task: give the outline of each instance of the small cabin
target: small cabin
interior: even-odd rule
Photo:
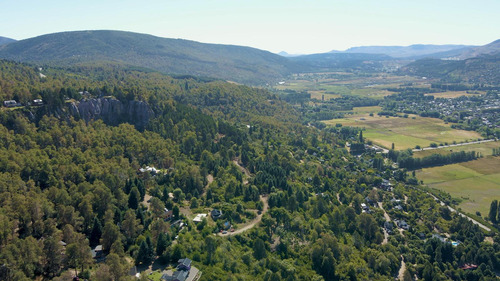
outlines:
[[[12,100],[7,100],[3,102],[3,105],[6,107],[14,107],[19,106],[17,102],[18,101]]]

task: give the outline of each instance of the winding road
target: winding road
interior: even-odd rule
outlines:
[[[381,210],[383,210],[384,214],[384,217],[387,222],[390,222],[391,220],[391,219],[383,207],[382,202],[378,202],[378,205]],[[388,239],[389,235],[387,231],[384,226],[384,228],[382,228],[384,233],[384,239],[382,243],[382,245],[384,245],[388,243]]]
[[[233,232],[227,232],[226,234],[220,233],[217,234],[220,236],[229,236],[239,234],[244,232],[252,228],[259,223],[262,219],[263,215],[267,212],[268,208],[268,202],[267,197],[263,197],[261,194],[260,199],[263,203],[263,210],[260,215],[259,213],[253,220],[246,224],[242,227],[238,229]]]

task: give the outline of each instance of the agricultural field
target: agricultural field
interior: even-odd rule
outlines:
[[[324,97],[325,100],[339,97],[342,95],[352,95],[376,98],[381,98],[395,93],[387,90],[387,88],[397,88],[402,84],[415,82],[419,80],[413,77],[401,76],[392,76],[385,74],[376,74],[365,76],[361,76],[350,73],[316,73],[314,74],[304,74],[285,81],[285,84],[273,86],[278,90],[290,90],[307,92],[311,94],[311,98],[320,100]]]
[[[312,99],[323,100],[328,100],[337,98],[343,95],[348,95],[361,96],[381,99],[386,96],[396,94],[388,89],[402,88],[410,86],[416,88],[431,88],[431,81],[414,77],[390,75],[386,73],[382,73],[358,75],[352,73],[336,72],[330,73],[307,73],[296,75],[290,79],[286,80],[284,84],[276,85],[272,88],[279,90],[291,90],[310,93]],[[438,98],[454,98],[462,96],[472,96],[476,94],[485,94],[485,92],[478,91],[473,94],[463,91],[448,91],[440,93],[431,93],[425,95],[432,95]]]
[[[327,125],[335,126],[337,124],[341,124],[344,126],[349,126],[365,128],[363,132],[364,137],[376,144],[389,149],[393,142],[396,150],[402,150],[410,148],[414,148],[418,145],[422,147],[427,147],[433,142],[438,144],[442,143],[465,142],[471,140],[476,140],[482,137],[477,132],[452,129],[450,125],[439,119],[414,116],[409,116],[409,118],[397,117],[389,117],[379,116],[374,113],[372,117],[369,113],[356,113],[358,108],[353,108],[353,114],[344,118],[325,121]]]
[[[483,217],[488,215],[490,204],[493,199],[500,199],[500,157],[495,157],[489,156],[480,159],[463,163],[430,168],[427,168],[417,171],[416,176],[431,188],[435,188],[447,192],[453,197],[460,198],[463,200],[458,207],[466,212],[475,214],[478,210]]]
[[[483,156],[491,156],[492,154],[493,148],[500,148],[500,141],[493,141],[479,144],[473,144],[453,147],[449,147],[430,150],[425,150],[414,152],[413,156],[419,158],[427,156],[434,154],[439,154],[446,155],[455,152],[465,151],[466,152],[474,151],[481,154]]]

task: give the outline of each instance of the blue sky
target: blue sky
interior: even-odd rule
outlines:
[[[210,43],[219,43],[249,46],[274,52],[285,51],[292,53],[314,53],[346,49],[353,46],[374,45],[447,44],[460,44],[483,45],[500,38],[500,1],[496,0],[421,0],[417,1],[399,0],[301,0],[253,0],[154,0],[146,1],[124,0],[65,0],[28,0],[22,1],[0,0],[0,35],[20,40],[44,34],[65,31],[106,29],[131,31],[150,34],[162,37],[187,39]]]

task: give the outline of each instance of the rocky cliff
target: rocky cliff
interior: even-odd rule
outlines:
[[[88,122],[93,119],[102,119],[106,124],[113,125],[117,125],[124,122],[127,122],[134,125],[138,128],[144,128],[152,117],[154,117],[154,113],[147,103],[140,101],[131,101],[123,102],[113,98],[96,98],[91,99],[87,99],[71,103],[69,108],[72,115],[77,118],[81,118]]]

